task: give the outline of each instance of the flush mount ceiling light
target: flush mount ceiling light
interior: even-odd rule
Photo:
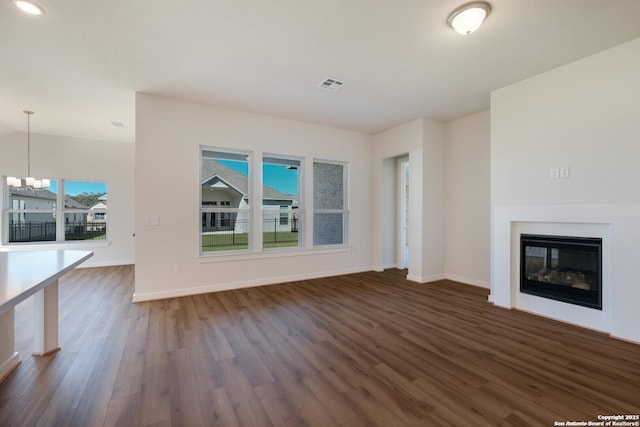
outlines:
[[[464,4],[452,12],[449,16],[447,20],[448,23],[454,30],[463,35],[468,35],[477,30],[489,14],[491,10],[489,3],[477,1]]]
[[[42,15],[44,11],[40,6],[30,1],[20,0],[13,0],[13,4],[20,9],[25,12],[32,15]]]

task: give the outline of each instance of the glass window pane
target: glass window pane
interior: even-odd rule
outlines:
[[[201,200],[202,206],[213,206],[215,201],[218,206],[240,209],[249,208],[249,168],[248,155],[244,154],[229,153],[203,150],[201,161]]]
[[[11,243],[16,242],[31,242],[56,241],[56,220],[55,213],[47,212],[38,213],[30,212],[14,212],[9,215],[8,241]]]
[[[50,187],[46,188],[39,188],[27,187],[23,178],[21,187],[8,186],[9,202],[9,209],[21,209],[30,210],[34,209],[43,210],[55,210],[57,203],[57,186],[55,181],[50,181]]]
[[[314,210],[327,209],[344,209],[344,165],[318,162],[314,162],[313,180],[314,196]]]
[[[89,221],[89,211],[84,212],[64,213],[64,227],[65,239],[66,241],[87,240],[106,240],[107,225],[106,220],[102,221],[97,220],[93,221]]]
[[[103,182],[64,181],[64,209],[68,211],[64,213],[64,241],[87,240],[105,240],[107,229],[107,184]]]
[[[201,244],[201,252],[244,250],[249,249],[249,241],[250,213],[241,209],[249,209],[249,155],[241,153],[234,153],[203,149],[201,153]]]
[[[79,209],[86,210],[92,207],[99,209],[107,209],[107,187],[106,183],[100,182],[92,182],[64,181],[65,199],[65,208],[70,209]]]
[[[26,179],[15,178],[15,182],[20,182],[20,186],[8,185],[9,209],[14,210],[8,214],[8,242],[33,242],[56,241],[56,212],[33,212],[34,210],[53,211],[57,208],[57,181],[48,181],[43,189],[43,180],[36,181],[37,188],[32,185],[27,186]]]
[[[314,213],[314,222],[313,226],[314,246],[323,245],[335,245],[344,243],[344,213]]]
[[[263,248],[299,247],[301,244],[301,235],[298,231],[302,228],[298,210],[287,206],[282,209],[275,205],[273,208],[265,207],[263,210]]]
[[[301,243],[299,228],[299,216],[298,211],[300,196],[300,171],[301,163],[299,159],[279,158],[275,156],[264,156],[262,169],[263,173],[263,198],[262,202],[263,220],[262,224],[263,238],[263,248],[299,247]]]
[[[201,236],[202,252],[240,250],[244,250],[248,249],[249,221],[249,212],[229,212],[203,212],[202,217]]]

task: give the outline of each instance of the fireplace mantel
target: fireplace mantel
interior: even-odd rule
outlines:
[[[600,204],[596,205],[544,205],[522,206],[494,206],[492,214],[492,246],[491,293],[488,299],[497,306],[525,311],[608,333],[619,338],[640,343],[640,311],[637,306],[640,300],[640,204]],[[520,234],[542,234],[602,238],[602,282],[603,290],[601,311],[525,294],[519,292],[520,260]]]

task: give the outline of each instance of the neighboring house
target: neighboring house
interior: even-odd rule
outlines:
[[[88,212],[67,212],[64,214],[65,234],[70,233],[82,233],[86,231],[86,227],[88,216]],[[81,210],[88,211],[88,207],[67,196],[64,197],[65,203],[65,209]]]
[[[9,186],[9,208],[20,211],[10,213],[8,228],[10,242],[19,242],[39,240],[43,241],[56,240],[56,225],[55,218],[51,212],[26,212],[26,210],[51,210],[56,208],[57,198],[56,194],[46,189],[31,189],[23,187],[15,188]]]
[[[107,222],[107,215],[106,211],[107,207],[107,193],[99,197],[98,202],[93,205],[89,207],[89,212],[87,216],[87,223],[94,224],[102,224]]]
[[[11,209],[16,210],[9,215],[9,225],[10,241],[56,240],[56,217],[52,210],[56,209],[57,195],[49,190],[45,189],[28,188],[24,187],[9,187],[9,205]],[[67,232],[73,232],[76,228],[84,229],[87,221],[87,212],[71,212],[65,214],[65,228]],[[83,210],[87,210],[88,208],[69,197],[65,197],[65,208]],[[33,210],[40,210],[48,212],[33,212]]]
[[[248,190],[248,177],[214,160],[204,158],[202,168],[203,173],[202,192],[202,207],[242,209],[249,207]],[[295,195],[285,194],[263,184],[263,197],[262,201],[263,217],[263,231],[297,231],[297,212],[298,204]],[[228,231],[232,230],[238,233],[248,233],[248,215],[244,212],[204,212],[201,219],[203,232],[222,231]]]

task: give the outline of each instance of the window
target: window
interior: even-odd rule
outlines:
[[[292,219],[287,211],[289,210],[289,206],[280,206],[280,218],[279,225],[289,225],[290,222],[292,222]]]
[[[263,239],[263,248],[267,249],[272,248],[299,247],[303,244],[299,226],[300,210],[300,182],[301,160],[296,158],[289,158],[282,156],[264,155],[262,163],[263,181],[262,219]]]
[[[347,200],[348,171],[347,164],[335,161],[315,160],[313,164],[313,226],[304,221],[311,213],[305,212],[304,181],[304,158],[276,154],[260,153],[256,158],[248,152],[237,151],[201,146],[200,153],[200,192],[199,216],[200,254],[208,255],[237,253],[262,252],[310,247],[344,246],[347,242],[348,207]],[[249,202],[257,193],[259,201]],[[251,171],[257,171],[256,176],[252,176]]]
[[[5,197],[3,206],[9,207],[3,210],[4,220],[3,243],[63,242],[68,241],[105,240],[107,232],[107,184],[100,182],[84,182],[80,181],[52,180],[49,188],[28,187],[22,178],[20,187],[8,186],[3,178],[4,193]]]
[[[107,212],[107,197],[106,184],[102,183],[73,181],[62,181],[64,188],[64,207],[63,211],[65,219],[64,234],[64,240],[102,240],[106,239],[107,226],[106,222]]]
[[[201,182],[200,189],[201,231],[201,253],[216,251],[248,251],[250,240],[250,222],[251,216],[250,209],[249,154],[239,152],[227,152],[205,149],[201,149]]]
[[[315,160],[313,166],[313,198],[314,202],[313,221],[313,238],[314,246],[337,245],[342,245],[346,243],[346,227],[348,216],[346,197],[347,179],[346,164],[340,163]]]

